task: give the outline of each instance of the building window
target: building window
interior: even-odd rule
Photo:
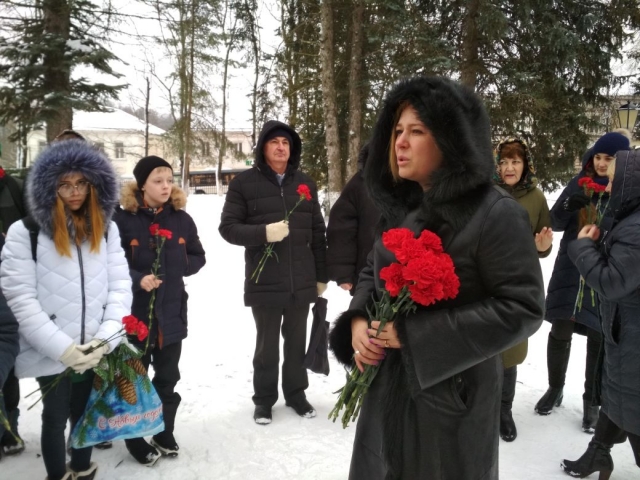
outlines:
[[[124,152],[124,144],[120,142],[116,142],[115,145],[115,158],[118,159],[122,159],[125,157]]]
[[[239,154],[242,154],[243,152],[243,143],[241,142],[234,144],[236,152]]]
[[[94,145],[95,148],[99,151],[103,153],[104,153],[104,143],[102,142],[95,142]]]
[[[200,142],[201,152],[202,156],[206,157],[210,156],[210,144],[209,142],[205,142],[201,140]]]

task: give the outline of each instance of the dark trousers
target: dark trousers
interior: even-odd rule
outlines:
[[[153,365],[154,371],[152,382],[162,402],[163,410],[163,418],[165,426],[164,432],[172,434],[174,430],[175,420],[178,408],[181,401],[180,395],[175,391],[175,387],[180,379],[179,362],[181,354],[182,341],[166,346],[161,349],[156,345],[147,352],[140,360],[148,370],[149,364]]]
[[[14,369],[11,369],[8,375],[2,388],[2,392],[4,397],[5,407],[8,413],[18,408],[20,398],[19,379],[15,376]]]
[[[504,374],[502,391],[501,404],[501,411],[506,413],[511,411],[513,402],[515,396],[515,392],[517,376],[517,365],[504,369]]]
[[[283,350],[284,360],[282,368],[282,389],[286,402],[293,401],[300,397],[304,397],[304,392],[308,387],[308,378],[306,369],[303,364],[305,355],[307,318],[309,313],[309,305],[302,307],[251,307],[257,329],[256,346],[253,361],[254,372],[253,377],[254,392],[253,401],[255,405],[273,406],[278,398],[278,378],[279,362],[280,328],[284,341]]]
[[[9,421],[13,434],[18,435],[17,427],[19,410],[18,409],[20,394],[18,378],[15,376],[14,369],[11,369],[2,388],[0,399],[0,409]],[[13,435],[5,430],[4,426],[0,424],[0,444],[4,445],[6,441],[11,443],[15,443]]]
[[[628,439],[633,451],[635,459],[637,465],[640,466],[640,436],[632,433],[626,432],[619,427],[612,421],[608,417],[603,411],[600,411],[598,422],[595,429],[594,439],[602,443],[609,445],[623,443]]]
[[[66,446],[65,429],[68,419],[71,420],[71,430],[84,412],[92,387],[92,376],[87,380],[75,383],[72,382],[69,376],[65,376],[60,382],[47,393],[42,400],[43,404],[41,443],[42,455],[49,480],[60,480],[66,473]],[[71,449],[71,458],[70,467],[77,472],[87,470],[90,466],[92,447],[79,449]],[[38,377],[37,380],[43,392],[47,390],[47,386],[55,380],[57,375]]]
[[[566,359],[563,359],[563,355],[558,355],[558,365],[553,366],[549,364],[550,380],[555,380],[554,382],[550,381],[550,386],[555,387],[560,387],[564,386],[565,377],[570,349],[570,345],[574,331],[575,322],[568,320],[554,320],[552,326],[550,334],[552,337],[560,342],[567,342]],[[587,338],[587,345],[585,371],[585,378],[583,399],[591,402],[593,398],[595,383],[597,363],[602,338],[602,334],[588,327]],[[553,374],[556,369],[557,373]]]

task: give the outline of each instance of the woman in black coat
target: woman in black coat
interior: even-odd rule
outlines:
[[[599,249],[597,241],[600,237],[599,228],[594,225],[585,226],[578,235],[578,239],[569,244],[568,254],[587,284],[597,292],[600,300],[600,312],[604,342],[604,359],[601,377],[601,397],[602,407],[593,438],[586,453],[577,461],[563,461],[563,468],[569,475],[582,478],[596,471],[600,472],[599,480],[607,480],[613,468],[610,450],[615,443],[623,443],[628,436],[638,466],[640,466],[640,348],[640,251],[640,151],[626,151],[617,153],[615,162],[610,169],[612,174],[610,209],[613,216],[613,228],[605,237]]]
[[[348,366],[354,361],[359,368],[382,361],[380,371],[367,394],[359,417],[349,479],[493,480],[498,478],[498,434],[502,364],[500,353],[533,334],[540,327],[544,300],[542,276],[527,213],[512,197],[491,184],[494,171],[488,116],[480,100],[470,89],[443,78],[418,77],[398,83],[388,95],[373,134],[365,177],[375,205],[381,210],[383,228],[408,227],[418,234],[426,228],[439,235],[460,279],[460,290],[455,299],[438,302],[387,325],[377,338],[368,327],[366,309],[384,285],[379,276],[380,270],[395,260],[377,239],[367,266],[362,272],[350,309],[339,316],[330,334],[330,346],[338,360]]]
[[[367,192],[364,178],[363,171],[369,151],[368,144],[360,150],[358,162],[358,172],[348,181],[330,212],[327,230],[327,269],[329,280],[335,281],[339,286],[353,295],[357,286],[358,275],[366,264],[367,257],[372,248],[375,237],[375,229],[380,217],[380,213]]]
[[[617,150],[628,150],[630,140],[620,133],[610,132],[601,137],[584,156],[582,162],[582,171],[572,179],[557,200],[550,212],[553,231],[564,231],[547,292],[545,319],[552,323],[547,345],[547,361],[549,388],[535,406],[535,411],[541,415],[547,415],[562,402],[565,378],[570,355],[572,336],[574,332],[587,336],[587,350],[583,399],[583,412],[582,429],[586,432],[592,433],[598,418],[598,406],[592,406],[594,374],[601,339],[600,326],[597,313],[597,305],[592,304],[590,290],[586,287],[581,309],[576,309],[576,299],[579,289],[580,275],[568,256],[567,251],[568,243],[575,239],[579,230],[586,222],[586,207],[590,202],[594,208],[598,201],[598,194],[589,199],[578,182],[583,178],[588,177],[598,184],[606,186],[608,182],[606,170]],[[604,207],[608,201],[608,193],[602,197],[600,209],[606,213],[602,223],[603,227],[609,223],[608,214]]]

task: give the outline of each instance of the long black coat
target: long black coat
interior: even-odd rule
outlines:
[[[317,187],[311,178],[298,170],[300,158],[300,141],[298,135],[284,123],[272,121],[265,124],[256,147],[256,161],[253,168],[239,174],[230,182],[218,231],[227,242],[245,247],[245,264],[244,301],[246,306],[269,306],[280,307],[309,305],[317,300],[317,282],[327,283],[325,225],[318,201]],[[279,184],[274,171],[267,165],[263,155],[264,139],[269,131],[278,128],[288,130],[293,140],[289,162],[283,181]],[[302,184],[308,185],[313,199],[302,201],[289,218],[289,235],[274,245],[275,256],[268,259],[257,282],[251,277],[259,262],[267,245],[266,224],[282,221],[300,198],[297,189]]]
[[[338,199],[331,209],[327,229],[327,268],[329,279],[334,281],[339,285],[345,283],[352,283],[354,288],[349,292],[353,295],[355,291],[359,274],[366,264],[367,256],[371,250],[375,239],[375,229],[380,217],[380,213],[371,199],[366,189],[362,171],[358,171],[347,183],[343,189]]]
[[[614,216],[614,228],[605,236],[601,249],[591,239],[578,239],[569,244],[568,255],[589,285],[597,291],[601,302],[600,309],[605,349],[601,395],[602,409],[613,422],[625,431],[640,435],[640,340],[640,151],[618,152],[610,207]]]
[[[170,200],[160,209],[144,207],[137,185],[133,182],[124,186],[121,201],[124,208],[117,209],[114,219],[119,228],[122,245],[129,265],[133,291],[132,314],[148,324],[148,307],[152,292],[147,292],[140,287],[140,280],[151,273],[152,265],[156,258],[155,241],[149,230],[151,224],[159,224],[160,228],[170,230],[173,238],[166,240],[160,255],[160,267],[159,272],[162,283],[157,290],[154,311],[157,330],[152,328],[152,335],[158,334],[160,348],[180,341],[187,337],[188,328],[187,307],[188,295],[186,291],[183,278],[197,273],[206,263],[205,252],[199,239],[196,226],[193,220],[183,208],[186,203],[186,195],[177,186],[173,187]]]
[[[8,306],[4,295],[0,291],[0,389],[3,386],[9,372],[13,367],[17,355],[19,351],[19,344],[18,323],[14,315]]]
[[[565,200],[574,193],[583,192],[577,181],[586,176],[585,166],[592,158],[588,151],[583,160],[583,170],[569,182],[556,201],[550,212],[552,228],[555,232],[564,231],[559,247],[552,274],[547,289],[545,318],[547,321],[576,319],[575,332],[586,335],[587,327],[600,332],[600,326],[597,303],[593,306],[590,291],[586,286],[581,309],[574,314],[575,304],[579,289],[580,275],[568,256],[567,250],[569,242],[576,240],[579,229],[579,211],[573,212],[567,212],[563,206]],[[611,216],[608,208],[604,213],[603,227],[609,224]],[[608,195],[604,193],[601,204],[601,210],[608,203]],[[597,201],[597,194],[591,199],[595,207]]]
[[[395,322],[402,347],[397,350],[389,349],[380,371],[366,397],[358,422],[349,478],[353,480],[412,479],[447,480],[494,480],[498,478],[498,438],[500,399],[503,366],[500,353],[533,334],[541,324],[544,292],[540,266],[526,211],[507,193],[491,184],[494,169],[487,116],[478,98],[464,87],[442,79],[414,79],[400,83],[391,91],[374,132],[365,176],[376,203],[383,212],[385,228],[401,226],[411,228],[416,234],[424,229],[434,231],[442,238],[445,251],[451,256],[461,283],[459,295],[454,299],[423,308]],[[424,193],[415,182],[393,182],[388,175],[388,147],[397,107],[407,99],[434,136],[443,156],[441,167],[432,175],[432,187]],[[351,321],[356,315],[366,316],[365,308],[384,285],[379,276],[380,269],[395,260],[378,239],[375,244],[368,265],[361,273],[358,288],[348,311],[337,319],[330,334],[330,346],[339,361],[347,365],[352,362]]]

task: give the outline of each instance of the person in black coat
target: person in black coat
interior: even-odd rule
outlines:
[[[364,145],[360,152],[358,160],[358,172],[347,182],[338,199],[331,209],[327,229],[327,268],[329,279],[334,281],[343,289],[349,291],[352,296],[357,286],[358,275],[366,264],[367,257],[372,248],[375,237],[375,229],[380,217],[380,213],[366,190],[363,171],[368,153],[368,145]]]
[[[6,431],[0,435],[0,452],[10,455],[22,452],[25,446],[18,432],[18,419],[20,414],[19,405],[20,394],[19,381],[12,368],[8,373],[1,378],[0,385],[2,392],[2,397],[0,397],[0,407],[5,409],[13,433]],[[12,224],[26,216],[26,209],[24,200],[22,180],[14,177],[0,168],[0,223],[1,237],[0,251],[4,242],[4,237]]]
[[[493,480],[498,478],[498,431],[503,367],[500,353],[533,334],[541,325],[544,300],[542,275],[527,213],[510,195],[492,184],[494,168],[488,115],[480,99],[469,89],[450,80],[434,77],[417,77],[399,82],[388,94],[373,133],[365,174],[368,189],[382,216],[383,229],[406,227],[418,234],[426,229],[441,237],[445,252],[451,256],[461,287],[455,299],[437,302],[388,324],[377,337],[378,321],[372,321],[369,329],[366,310],[381,293],[380,270],[395,260],[377,238],[348,311],[341,314],[330,331],[330,346],[337,359],[346,366],[383,363],[366,396],[358,420],[349,476],[351,480],[427,479],[432,480]]]
[[[582,161],[582,171],[572,179],[562,192],[550,212],[553,231],[564,231],[547,291],[545,319],[552,323],[547,345],[548,389],[535,406],[535,411],[541,415],[549,415],[554,407],[561,404],[563,397],[563,389],[570,355],[573,332],[587,336],[587,347],[583,401],[583,413],[582,428],[585,432],[592,433],[598,418],[598,407],[593,405],[593,393],[594,375],[601,338],[600,324],[597,312],[597,301],[592,303],[589,287],[585,287],[584,298],[580,309],[576,308],[576,299],[579,289],[580,275],[568,256],[568,243],[575,239],[579,230],[586,222],[587,206],[594,211],[598,201],[598,194],[589,199],[578,182],[583,178],[588,177],[598,184],[606,186],[608,182],[606,170],[616,152],[629,149],[629,141],[627,137],[617,132],[609,132],[598,139],[592,148],[584,154]],[[604,193],[599,208],[604,214],[602,226],[609,224],[609,212],[605,208],[608,201],[608,194]]]
[[[11,372],[13,372],[13,366],[17,355],[19,351],[19,345],[18,322],[8,306],[5,298],[0,290],[0,385],[4,385],[6,380]],[[0,422],[0,438],[6,434],[12,436],[12,432],[6,430],[3,422]],[[4,402],[0,400],[0,415],[8,420],[9,418],[4,407]],[[0,459],[2,456],[2,450],[0,450]],[[0,395],[1,400],[3,395]],[[11,428],[13,432],[12,424]]]
[[[309,418],[317,414],[306,398],[305,391],[308,386],[308,377],[304,364],[307,319],[310,305],[327,287],[325,225],[319,202],[316,184],[309,176],[299,171],[301,148],[300,136],[290,127],[279,121],[268,121],[262,128],[255,150],[255,162],[253,168],[239,174],[230,182],[219,226],[220,235],[229,243],[245,247],[244,303],[252,309],[257,331],[256,347],[253,360],[254,421],[264,426],[272,421],[272,408],[278,397],[279,339],[282,324],[284,362],[282,368],[282,387],[286,405],[292,407],[299,415]],[[298,189],[302,184],[310,190],[311,200],[302,201],[285,222],[285,216],[301,198]],[[269,243],[273,243],[273,256],[267,260],[258,278],[253,276]]]
[[[582,478],[598,470],[601,480],[608,479],[613,467],[610,450],[614,444],[623,442],[628,438],[635,456],[636,464],[640,466],[640,351],[638,347],[640,340],[640,226],[640,151],[619,151],[610,167],[611,179],[611,199],[609,205],[613,218],[613,227],[604,238],[599,247],[600,229],[594,225],[586,225],[569,245],[568,255],[586,281],[598,294],[604,341],[604,357],[601,375],[601,401],[602,407],[593,438],[585,454],[577,461],[564,460],[562,467],[569,475]]]
[[[167,456],[177,456],[179,447],[173,435],[176,414],[181,398],[174,388],[180,379],[179,364],[183,340],[187,337],[187,295],[183,278],[197,273],[206,263],[205,252],[199,239],[196,226],[190,215],[182,209],[186,206],[186,194],[173,183],[173,172],[169,163],[160,157],[151,156],[140,159],[133,171],[136,181],[124,186],[121,195],[122,208],[117,209],[114,219],[119,228],[122,243],[129,265],[133,291],[132,314],[149,324],[149,303],[154,288],[156,295],[148,340],[139,345],[144,351],[148,341],[148,348],[142,358],[145,367],[153,363],[154,371],[153,383],[162,402],[165,430],[152,438],[150,446],[143,438],[125,440],[128,451],[142,464],[154,464],[160,454]],[[156,257],[156,237],[149,232],[152,223],[172,233],[171,238],[166,240],[160,254],[160,269],[157,278],[150,272]]]

